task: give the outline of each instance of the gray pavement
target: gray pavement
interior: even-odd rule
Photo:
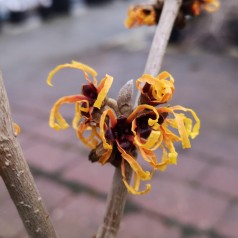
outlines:
[[[143,28],[129,31],[122,26],[129,2],[116,2],[103,8],[89,9],[82,15],[69,18],[58,18],[29,31],[16,34],[6,33],[0,36],[0,65],[7,89],[14,121],[20,124],[22,131],[19,138],[22,147],[60,238],[93,237],[103,217],[105,206],[106,194],[109,189],[113,168],[89,163],[87,159],[88,149],[78,142],[72,129],[60,132],[54,131],[48,127],[49,109],[60,96],[78,93],[84,80],[82,74],[74,70],[64,70],[56,75],[53,88],[48,87],[45,82],[47,75],[52,68],[59,64],[76,60],[86,63],[98,71],[100,80],[106,73],[114,76],[114,84],[110,91],[110,96],[117,97],[118,90],[127,80],[139,78],[143,71],[154,29]],[[237,65],[238,59],[224,54],[216,54],[188,49],[182,45],[175,47],[170,47],[164,61],[163,70],[168,70],[175,78],[175,95],[171,103],[193,108],[200,117],[202,125],[200,136],[192,142],[192,149],[188,150],[179,149],[179,158],[178,165],[169,167],[165,172],[156,174],[152,181],[152,191],[146,196],[129,196],[129,200],[121,227],[119,238],[238,238],[238,194],[237,190],[238,172],[238,113],[237,109],[238,97]],[[23,238],[27,237],[19,217],[11,201],[2,181],[0,187],[0,238]],[[66,118],[72,118],[72,108],[65,107],[62,111]]]

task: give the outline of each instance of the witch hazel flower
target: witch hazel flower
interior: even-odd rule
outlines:
[[[91,148],[94,148],[98,143],[95,138],[98,138],[99,136],[97,132],[97,123],[94,118],[97,118],[96,113],[104,106],[104,102],[106,98],[108,92],[111,86],[113,81],[113,76],[107,75],[103,78],[99,84],[98,84],[96,79],[97,73],[94,69],[84,64],[74,61],[71,62],[73,63],[60,65],[51,71],[48,77],[47,82],[50,86],[53,86],[52,79],[56,72],[64,68],[72,68],[81,70],[84,74],[87,84],[82,85],[81,93],[77,95],[72,95],[63,97],[57,100],[51,110],[49,122],[50,127],[56,130],[65,129],[70,126],[62,116],[59,110],[62,104],[75,104],[75,114],[72,123],[73,128],[77,131],[77,135],[82,142]],[[90,134],[88,138],[84,137],[84,131],[90,131]],[[92,79],[89,79],[91,75]]]
[[[76,108],[73,123],[73,127],[77,132],[78,137],[81,141],[92,149],[89,156],[90,162],[99,162],[101,165],[110,164],[116,167],[120,168],[122,180],[129,193],[139,195],[147,193],[151,190],[151,185],[149,182],[157,170],[163,171],[171,164],[177,164],[178,154],[175,147],[175,143],[180,143],[184,149],[191,147],[190,139],[194,139],[199,133],[200,125],[200,121],[195,112],[191,109],[180,106],[165,106],[172,98],[175,90],[173,77],[169,73],[165,71],[154,77],[146,73],[136,80],[136,86],[140,93],[140,97],[138,102],[138,106],[132,109],[131,105],[132,91],[132,84],[126,84],[120,91],[118,100],[108,99],[107,94],[112,84],[113,78],[107,74],[98,86],[96,79],[97,73],[91,68],[83,64],[74,61],[70,64],[66,64],[58,66],[49,74],[48,83],[51,84],[51,80],[55,73],[59,70],[67,67],[80,69],[83,73],[88,83],[82,86],[81,94],[77,95],[67,96],[59,99],[54,105],[51,111],[49,123],[51,127],[57,130],[67,128],[68,124],[59,112],[60,106],[65,103],[74,103]],[[126,164],[130,167],[133,173],[133,182],[131,185],[126,174]],[[136,157],[139,152],[144,162],[142,163]],[[85,131],[90,132],[88,137],[83,136]],[[145,188],[141,188],[141,182],[146,182]],[[162,155],[158,157],[156,150],[160,150]],[[143,167],[146,162],[150,166],[145,169]],[[88,79],[90,74],[92,80]]]
[[[150,26],[157,25],[159,21],[162,12],[164,1],[162,0],[151,1],[151,2],[133,5],[129,7],[126,20],[125,21],[125,28],[131,28],[138,27],[143,25]],[[184,28],[186,24],[188,18],[194,17],[200,15],[202,11],[206,11],[210,13],[216,12],[220,8],[220,4],[219,0],[183,0],[183,1],[174,24],[176,28]]]

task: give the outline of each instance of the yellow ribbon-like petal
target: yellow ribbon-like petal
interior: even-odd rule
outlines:
[[[54,105],[51,110],[50,115],[49,123],[50,127],[54,128],[56,130],[62,129],[66,129],[68,126],[68,124],[64,118],[63,118],[59,112],[59,109],[62,104],[67,103],[74,103],[79,102],[86,99],[85,98],[85,97],[81,95],[75,95],[71,96],[68,96],[60,98]]]
[[[156,77],[146,74],[142,75],[136,82],[137,87],[143,95],[146,95],[151,97],[151,102],[156,103],[164,103],[168,101],[172,98],[174,90],[175,90],[174,84],[174,80],[172,76],[172,75],[165,71],[161,73]],[[143,86],[141,86],[141,82],[144,86],[144,83],[148,83],[150,86],[150,95],[147,93],[143,91]]]
[[[78,124],[82,117],[82,112],[87,113],[89,112],[89,104],[88,100],[83,100],[79,102],[76,102],[75,105],[75,115],[72,122],[72,126],[76,131],[78,128]],[[84,104],[84,106],[81,105]]]
[[[139,147],[137,147],[143,159],[146,161],[156,170],[158,169],[162,171],[165,170],[166,167],[169,162],[168,160],[163,157],[162,156],[162,161],[158,163],[157,158],[156,160],[156,156],[153,152],[153,151],[142,148],[138,146]]]
[[[141,147],[147,149],[153,150],[157,149],[161,142],[162,142],[162,138],[163,138],[159,129],[160,127],[158,123],[159,115],[155,107],[149,105],[143,104],[144,105],[140,105],[129,115],[128,120],[128,121],[133,120],[132,123],[132,127],[131,129],[134,135],[134,143],[139,147]],[[147,110],[149,110],[147,112],[148,114],[150,110],[151,111],[154,113],[155,117],[155,119],[149,118],[148,121],[148,126],[152,127],[151,128],[151,132],[149,136],[146,140],[141,138],[136,132],[136,126],[137,128],[136,121],[136,117],[138,117],[138,114],[146,110]]]
[[[111,109],[108,109],[104,111],[101,116],[99,125],[100,129],[100,136],[102,140],[104,149],[112,149],[112,145],[108,143],[107,142],[106,138],[105,137],[105,126],[107,130],[108,127],[105,122],[106,121],[106,117],[109,116],[111,125],[111,127],[114,127],[116,123],[117,122],[116,117]]]
[[[111,149],[108,149],[99,160],[99,162],[103,165],[109,160],[111,155],[112,151]]]
[[[128,116],[127,121],[131,122],[138,117],[139,114],[140,116],[140,113],[146,110],[150,110],[154,112],[156,116],[156,118],[155,119],[151,119],[147,122],[152,126],[156,123],[157,123],[159,117],[159,113],[158,113],[156,108],[150,105],[144,104],[142,105],[140,105],[136,107],[132,113]]]
[[[191,109],[183,107],[178,105],[179,106],[174,106],[169,109],[176,110],[181,110],[186,112],[190,112],[193,117],[195,121],[195,123],[189,135],[193,140],[199,133],[200,127],[200,120],[195,112]]]
[[[140,176],[140,179],[143,180],[147,180],[151,179],[151,173],[148,171],[144,171],[137,161],[130,155],[127,153],[126,152],[119,144],[120,143],[117,143],[118,149],[121,152],[122,158],[126,160],[130,165],[134,172]]]
[[[88,75],[89,74],[91,74],[93,78],[95,87],[97,84],[97,79],[96,81],[97,72],[95,70],[88,66],[79,62],[73,61],[72,62],[72,63],[65,64],[59,65],[52,70],[49,74],[47,80],[47,82],[49,86],[53,86],[52,82],[51,82],[54,75],[60,70],[64,68],[72,68],[82,70],[84,74],[86,79],[89,81],[90,81]]]
[[[93,106],[99,109],[100,109],[103,102],[106,97],[109,90],[111,86],[113,81],[113,77],[109,76],[111,75],[106,75],[105,77],[100,83],[97,90],[98,90],[98,95],[96,101],[95,101]]]
[[[97,128],[93,126],[88,125],[87,123],[81,122],[78,128],[77,133],[78,138],[87,146],[92,149],[95,149],[98,144],[98,142],[99,136],[97,132]],[[84,132],[86,131],[91,132],[89,136],[87,137],[84,136]]]
[[[155,131],[156,130],[151,130],[149,137],[146,139],[142,139],[139,134],[138,136],[136,132],[133,128],[134,123],[135,125],[135,121],[133,121],[132,130],[132,131],[134,135],[134,143],[139,147],[145,148],[146,149],[150,149],[152,151],[158,148],[161,143],[163,139],[163,137],[160,131],[159,130]]]
[[[138,174],[134,173],[134,186],[131,186],[127,181],[125,173],[125,162],[123,159],[121,166],[122,179],[124,184],[126,187],[129,193],[133,194],[134,195],[142,195],[147,193],[151,190],[151,186],[150,184],[146,184],[146,189],[145,189],[141,191],[137,191],[139,190],[140,180],[140,176]]]
[[[162,107],[164,108],[159,108],[157,109],[159,113],[166,112],[172,113],[173,114],[175,118],[176,126],[174,124],[173,126],[178,129],[178,130],[181,140],[183,148],[190,148],[191,146],[189,139],[189,135],[193,140],[199,133],[200,125],[200,121],[196,114],[193,110],[180,106],[174,106],[169,108]],[[191,124],[191,121],[187,120],[185,115],[174,112],[177,110],[188,112],[190,112],[192,115],[195,121],[195,124],[192,128]],[[190,125],[188,123],[189,121]]]

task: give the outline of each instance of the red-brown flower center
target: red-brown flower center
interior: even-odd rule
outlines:
[[[110,142],[114,142],[117,141],[122,148],[126,151],[128,152],[132,149],[134,148],[133,141],[133,134],[131,130],[131,122],[128,122],[126,117],[122,116],[118,118],[117,121],[116,125],[112,128],[110,128],[106,131],[105,135],[106,139]]]
[[[94,106],[93,105],[96,100],[98,95],[97,88],[91,83],[87,84],[82,86],[82,94],[88,98],[89,104],[90,106]]]
[[[148,138],[150,134],[152,129],[151,128],[148,123],[148,120],[151,119],[155,120],[156,116],[152,111],[151,113],[149,113],[142,115],[136,119],[136,123],[137,127],[136,126],[136,131],[140,136],[141,138],[146,139]],[[162,124],[168,115],[168,113],[166,112],[159,114],[158,124]]]

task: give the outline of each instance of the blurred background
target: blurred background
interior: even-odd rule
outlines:
[[[109,190],[114,168],[108,165],[103,167],[98,164],[91,164],[87,158],[89,151],[78,140],[72,128],[57,132],[49,128],[48,123],[49,112],[53,104],[59,97],[80,93],[81,85],[85,81],[82,73],[76,70],[64,69],[55,76],[53,89],[46,85],[47,75],[56,65],[76,60],[89,65],[97,71],[99,81],[106,73],[114,76],[114,84],[110,91],[109,96],[116,98],[120,87],[129,79],[137,79],[143,72],[155,27],[145,27],[129,30],[125,29],[123,22],[126,17],[128,6],[139,1],[105,0],[27,0],[4,1],[0,0],[0,68],[2,72],[10,103],[13,119],[20,125],[22,130],[19,137],[24,153],[60,238],[85,238],[93,236],[102,220],[105,208],[106,195]],[[185,29],[179,31],[174,29],[162,69],[167,70],[174,76],[176,90],[171,105],[181,105],[195,109],[201,120],[201,133],[192,143],[192,149],[183,150],[178,146],[179,156],[178,165],[169,167],[166,171],[157,173],[152,180],[152,192],[143,196],[129,196],[124,218],[122,222],[119,238],[238,238],[238,158],[238,106],[238,0],[221,1],[221,8],[214,14],[203,13],[200,17],[189,21]],[[5,187],[4,183],[0,180],[0,238],[26,238],[27,234]],[[67,105],[62,107],[61,112],[69,122],[72,118],[73,107]]]

